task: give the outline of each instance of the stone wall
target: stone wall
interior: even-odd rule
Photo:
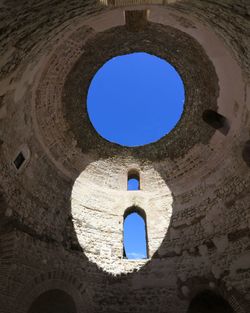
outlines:
[[[250,178],[249,165],[242,156],[245,143],[249,141],[249,72],[249,1],[181,1],[160,5],[145,4],[110,8],[94,1],[45,1],[27,0],[20,3],[13,1],[0,1],[0,167],[0,313],[26,313],[36,298],[47,290],[59,289],[67,293],[74,301],[78,312],[141,312],[186,313],[192,298],[201,291],[209,289],[219,294],[227,300],[236,313],[248,313],[250,306],[250,256],[249,252],[250,222]],[[112,144],[99,137],[88,120],[85,100],[89,82],[97,69],[112,56],[143,48],[171,61],[185,79],[186,97],[185,111],[182,120],[170,134],[156,143],[141,148],[129,149]],[[122,259],[122,222],[124,211],[135,204],[146,211],[150,251],[148,260],[132,261]],[[138,32],[130,32],[125,26],[124,10],[149,10],[148,24]],[[207,108],[216,110],[228,119],[230,128],[226,136],[202,121],[202,112]],[[133,193],[126,191],[127,173],[133,167],[141,174],[141,190]],[[18,170],[13,162],[20,151],[26,160]]]

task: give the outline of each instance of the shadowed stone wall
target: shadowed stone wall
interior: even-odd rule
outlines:
[[[249,1],[190,0],[161,5],[143,4],[132,6],[107,6],[95,1],[46,1],[26,0],[21,2],[13,1],[0,1],[0,257],[0,313],[26,313],[40,296],[52,290],[61,290],[73,301],[77,312],[132,312],[186,313],[193,298],[207,289],[223,297],[236,313],[248,313],[250,306],[249,202],[250,177],[247,146],[250,139],[249,66]],[[85,102],[89,83],[100,66],[112,56],[142,50],[162,57],[170,61],[180,73],[185,83],[186,97],[185,110],[181,120],[170,134],[155,143],[139,148],[125,148],[111,143],[98,136],[88,119]],[[147,214],[150,254],[149,260],[131,261],[122,259],[122,217],[125,210],[134,205],[141,207]],[[227,119],[230,127],[226,135],[203,121],[202,114],[207,109],[215,110]],[[138,31],[126,27],[124,10],[140,10],[148,10],[147,21]],[[131,168],[139,170],[141,177],[141,190],[134,193],[126,192],[127,174]],[[14,162],[21,151],[26,161],[17,169]]]

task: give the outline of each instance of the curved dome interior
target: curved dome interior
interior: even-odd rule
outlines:
[[[133,0],[96,0],[48,1],[28,0],[20,2],[2,0],[0,4],[0,271],[0,313],[49,312],[53,313],[110,312],[203,313],[214,313],[222,308],[237,313],[250,313],[250,257],[249,248],[250,226],[250,131],[250,114],[249,87],[250,69],[249,50],[250,8],[247,0]],[[185,84],[185,107],[181,119],[171,132],[156,142],[140,147],[125,147],[109,142],[97,134],[88,117],[86,106],[87,92],[94,75],[112,57],[141,51],[155,55],[171,63],[177,70]],[[123,224],[126,213],[131,207],[144,213],[147,230],[148,258],[144,260],[130,260],[123,257]],[[140,177],[140,191],[127,191],[127,181],[131,173]]]

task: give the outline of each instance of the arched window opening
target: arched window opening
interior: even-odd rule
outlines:
[[[220,131],[222,134],[227,135],[228,132],[230,128],[228,120],[222,115],[212,110],[205,110],[203,113],[203,120],[208,124],[215,129]]]
[[[77,313],[76,307],[72,298],[72,297],[63,291],[55,289],[56,290],[52,290],[45,292],[38,297],[33,303],[28,311],[28,313],[45,313],[43,312],[50,313]]]
[[[243,148],[242,155],[242,157],[247,166],[250,167],[250,140],[248,140],[245,144]]]
[[[196,296],[191,302],[187,313],[234,313],[234,311],[226,300],[213,292],[209,291],[204,291]]]
[[[147,237],[146,216],[143,210],[137,208],[133,208],[126,211],[124,217],[123,245],[124,249],[123,257],[127,259],[144,259],[148,258],[148,246]]]
[[[128,177],[127,188],[129,191],[136,190],[140,190],[140,180],[139,173],[136,171],[131,171],[128,173]]]

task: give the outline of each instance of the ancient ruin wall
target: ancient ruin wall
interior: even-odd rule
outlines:
[[[1,1],[1,19],[0,144],[1,176],[0,297],[0,313],[26,312],[36,298],[45,291],[58,288],[69,294],[76,304],[78,312],[164,312],[169,313],[186,312],[191,299],[197,292],[208,288],[217,292],[227,299],[236,312],[248,312],[250,279],[249,272],[249,166],[242,156],[245,144],[249,139],[249,41],[246,33],[249,28],[249,7],[246,1],[185,1],[163,6],[105,7],[94,1],[47,2],[26,1],[20,5],[10,1]],[[91,127],[82,107],[82,126],[72,127],[79,118],[70,107],[84,102],[88,81],[103,61],[119,51],[115,50],[114,37],[122,38],[127,45],[120,53],[141,48],[140,41],[152,53],[163,53],[164,48],[157,52],[155,31],[159,34],[157,45],[167,35],[165,59],[178,54],[178,58],[171,60],[185,78],[186,96],[184,123],[180,123],[169,137],[141,149],[126,149],[111,144],[100,138]],[[122,266],[106,267],[107,254],[96,251],[96,258],[91,258],[84,241],[87,237],[93,248],[104,225],[113,240],[122,241],[113,232],[126,207],[137,204],[150,213],[151,208],[156,208],[156,213],[147,218],[152,225],[156,243],[149,238],[152,249],[149,260]],[[125,24],[124,9],[146,9],[150,11],[146,28],[138,33],[128,31]],[[209,108],[217,110],[229,120],[230,129],[226,136],[202,121],[202,111]],[[127,171],[134,166],[142,173],[143,190],[133,199],[125,190]],[[73,204],[75,197],[81,206],[92,210],[94,218],[87,212],[88,224],[77,226]],[[84,51],[96,51],[92,58],[93,66],[80,78],[73,65],[85,62]],[[84,177],[92,182],[83,186],[83,192],[75,196],[73,186]],[[162,221],[157,232],[158,221],[161,208],[173,213],[169,222]],[[86,88],[76,93],[74,89],[80,80],[70,86],[72,76],[86,81]],[[25,162],[18,171],[13,163],[20,151],[25,156]],[[121,245],[116,249],[107,249],[107,240],[99,243],[108,254],[121,252]],[[117,217],[111,222],[106,213],[111,207]],[[112,55],[104,55],[104,45]],[[99,214],[100,225],[96,223],[95,214]],[[116,207],[111,198],[115,193]],[[180,53],[176,48],[181,40]],[[92,236],[87,236],[96,228]]]

